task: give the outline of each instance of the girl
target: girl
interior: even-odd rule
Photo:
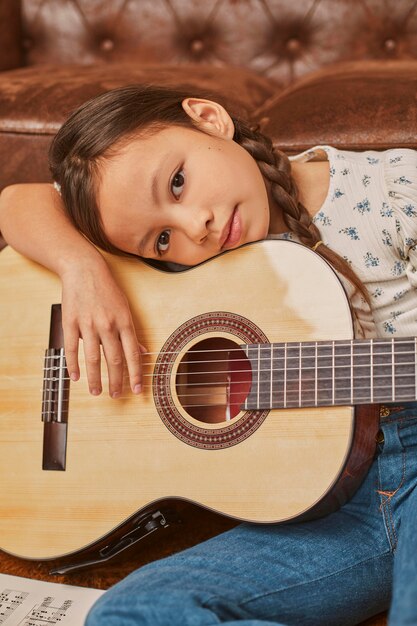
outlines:
[[[127,361],[132,392],[141,392],[140,354],[146,349],[138,342],[125,297],[115,283],[102,256],[90,242],[109,252],[145,257],[154,263],[193,265],[248,242],[274,235],[297,239],[326,258],[345,279],[356,320],[356,334],[364,336],[416,335],[416,285],[417,155],[413,150],[354,153],[318,146],[291,160],[275,148],[267,137],[231,115],[219,102],[177,91],[133,86],[112,91],[92,100],[75,112],[60,130],[51,148],[51,169],[60,193],[46,185],[14,186],[3,191],[0,200],[0,229],[9,244],[58,273],[63,283],[63,321],[68,369],[73,380],[79,379],[78,342],[83,339],[90,393],[101,393],[100,348],[102,344],[109,374],[109,393],[116,399],[121,393],[123,355]],[[273,624],[339,626],[358,623],[390,606],[390,626],[417,624],[417,541],[413,523],[417,513],[417,459],[417,406],[385,408],[377,457],[357,494],[337,512],[318,520],[291,525],[263,526],[245,524],[181,553],[141,568],[104,595],[90,613],[86,626],[239,624],[249,626]]]

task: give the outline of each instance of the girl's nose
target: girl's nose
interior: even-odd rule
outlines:
[[[186,230],[189,237],[198,244],[202,243],[206,238],[210,231],[210,227],[213,221],[213,215],[210,209],[191,209],[186,218]]]

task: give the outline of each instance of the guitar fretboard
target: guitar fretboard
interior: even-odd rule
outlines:
[[[340,405],[350,405],[386,402],[402,402],[416,400],[416,338],[399,338],[394,339],[345,340],[310,342],[300,342],[242,345],[251,363],[252,369],[252,384],[250,393],[245,403],[245,409],[282,408]]]

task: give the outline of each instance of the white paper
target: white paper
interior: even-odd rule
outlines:
[[[96,600],[104,591],[100,590],[46,582],[20,577],[0,574],[0,626],[11,626],[83,626],[85,619],[90,608]]]

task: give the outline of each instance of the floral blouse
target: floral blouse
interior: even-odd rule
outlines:
[[[409,149],[394,149],[381,152],[373,151],[357,152],[343,151],[327,146],[317,146],[291,158],[297,161],[328,160],[330,168],[330,183],[327,196],[322,206],[313,219],[320,231],[323,242],[346,259],[369,292],[376,332],[379,337],[406,336],[417,336],[417,151]],[[374,335],[371,326],[367,325],[364,302],[352,304],[364,321],[364,336]]]

